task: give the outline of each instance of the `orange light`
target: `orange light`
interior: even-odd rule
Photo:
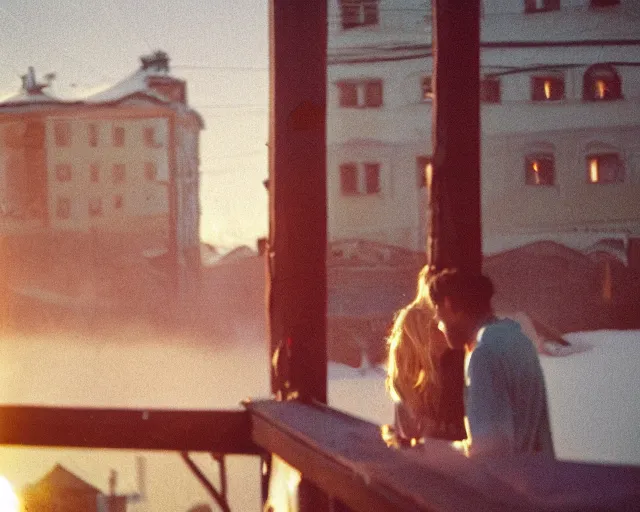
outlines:
[[[603,80],[597,80],[595,83],[595,93],[597,98],[600,99],[604,99],[607,89],[607,85],[605,81]]]
[[[552,88],[552,84],[550,80],[545,80],[544,85],[544,90],[546,99],[551,99]]]
[[[590,182],[595,183],[599,182],[599,172],[598,159],[596,158],[592,158],[589,163],[589,174]]]
[[[534,172],[534,176],[535,184],[538,185],[540,184],[540,176],[539,171],[540,173],[539,166],[539,165],[537,161],[534,161],[532,167]]]

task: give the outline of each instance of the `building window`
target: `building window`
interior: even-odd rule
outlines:
[[[358,27],[377,25],[379,21],[378,4],[378,0],[340,0],[342,27],[345,30]]]
[[[154,181],[157,177],[157,168],[155,163],[153,162],[145,162],[144,167],[144,171],[145,179],[149,181]]]
[[[382,106],[383,102],[383,86],[381,80],[369,80],[361,82],[347,81],[338,83],[339,93],[339,103],[341,107],[360,108],[376,108]]]
[[[114,209],[118,210],[123,208],[123,196],[121,195],[115,195],[114,198]]]
[[[145,146],[151,148],[158,148],[162,147],[162,143],[156,140],[156,131],[154,127],[145,127],[143,132],[144,142]]]
[[[583,88],[583,99],[587,101],[606,101],[619,99],[622,97],[621,90],[621,80],[614,67],[607,64],[596,64],[587,69],[584,75]]]
[[[432,76],[424,76],[421,80],[421,88],[422,92],[421,97],[421,101],[424,102],[432,101],[434,96],[433,81]]]
[[[620,4],[620,0],[591,0],[590,3],[590,7],[594,8],[605,7],[611,7],[616,6]]]
[[[424,156],[420,156],[416,158],[417,178],[417,182],[418,188],[427,188],[427,176],[431,174],[433,169],[431,157]]]
[[[356,164],[342,164],[340,167],[340,177],[341,191],[343,195],[353,195],[358,194],[359,190],[358,183],[358,170]]]
[[[95,183],[99,182],[100,172],[99,165],[96,163],[94,163],[90,165],[90,182]]]
[[[69,164],[60,164],[55,167],[56,176],[56,180],[60,182],[66,182],[71,181],[72,175],[72,166]]]
[[[96,124],[89,124],[88,127],[88,142],[90,147],[97,147],[98,145],[98,128]]]
[[[377,163],[364,163],[365,177],[365,193],[369,195],[370,194],[378,194],[380,191],[380,165]]]
[[[71,200],[67,197],[58,197],[56,205],[56,214],[57,218],[62,219],[69,219],[71,214]]]
[[[116,147],[123,147],[125,144],[125,131],[124,127],[116,126],[117,127],[113,127],[113,145]]]
[[[528,155],[525,159],[525,182],[527,185],[542,186],[547,186],[554,185],[555,181],[555,164],[553,154],[546,153]]]
[[[556,101],[564,99],[565,90],[564,83],[564,77],[557,75],[550,75],[546,76],[536,76],[532,77],[532,101]]]
[[[125,165],[123,164],[114,164],[112,170],[112,179],[114,184],[124,183],[125,179]]]
[[[380,193],[380,163],[368,162],[363,164],[351,163],[347,163],[340,165],[340,179],[341,191],[343,195],[374,195]]]
[[[560,10],[560,0],[525,0],[525,13],[545,12],[548,11]]]
[[[625,176],[625,171],[623,161],[617,153],[600,153],[587,155],[586,159],[587,173],[587,179],[588,183],[599,184],[619,183],[624,182]]]
[[[485,78],[481,79],[480,84],[480,101],[486,103],[501,103],[501,90],[500,79],[495,77],[490,78]]]
[[[54,124],[54,137],[56,146],[61,147],[67,147],[71,145],[71,126],[69,121],[56,121]]]
[[[91,217],[102,216],[102,199],[99,197],[93,197],[89,199],[88,212]]]

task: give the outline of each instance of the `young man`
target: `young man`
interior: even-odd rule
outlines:
[[[490,454],[499,455],[530,453],[541,453],[554,457],[543,373],[534,344],[522,332],[518,323],[509,319],[500,320],[495,317],[491,304],[493,285],[487,276],[466,274],[456,270],[445,270],[432,277],[428,285],[429,297],[435,309],[436,318],[452,349],[466,349],[464,389],[467,433],[466,450],[470,456]]]

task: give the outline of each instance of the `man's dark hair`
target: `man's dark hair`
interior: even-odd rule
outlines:
[[[453,307],[474,314],[483,314],[492,311],[491,299],[495,290],[491,281],[486,275],[466,272],[456,269],[446,269],[432,276],[428,283],[428,296],[434,306],[443,305],[445,297],[449,298]]]

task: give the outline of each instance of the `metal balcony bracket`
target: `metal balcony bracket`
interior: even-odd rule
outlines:
[[[190,457],[188,452],[182,451],[181,456],[185,463],[215,501],[219,506],[221,511],[226,512],[230,512],[230,508],[227,499],[227,479],[225,458],[224,454],[220,454],[212,453],[211,455],[218,464],[220,479],[220,491],[217,490],[200,468]]]

